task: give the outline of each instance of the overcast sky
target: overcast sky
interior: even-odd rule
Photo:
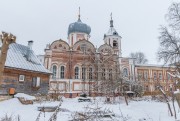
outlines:
[[[164,16],[167,12],[168,7],[170,6],[173,1],[177,2],[179,0],[0,0],[0,31],[5,31],[10,32],[17,36],[17,42],[26,46],[29,39],[34,41],[33,49],[36,54],[44,54],[44,49],[48,43],[52,43],[54,40],[61,39],[67,41],[67,32],[69,24],[73,22],[77,21],[78,9],[80,5],[81,9],[81,21],[87,24],[91,27],[91,36],[90,40],[95,46],[99,46],[104,43],[103,38],[104,33],[108,32],[109,26],[110,14],[112,11],[114,23],[114,27],[122,38],[122,54],[125,58],[132,52],[140,51],[144,52],[146,56],[150,63],[155,64],[157,63],[156,55],[159,45],[158,37],[159,35],[159,29],[160,25],[165,25],[166,23]]]

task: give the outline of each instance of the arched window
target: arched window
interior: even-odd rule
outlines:
[[[64,74],[65,68],[66,67],[62,66],[60,68],[60,78],[63,79],[64,79]]]
[[[92,80],[92,67],[90,67],[89,70],[89,79]]]
[[[57,66],[55,65],[53,65],[52,70],[52,74],[53,72],[52,78],[56,78],[57,72]]]
[[[125,68],[124,67],[123,72],[124,77],[128,77],[128,70],[129,69]]]
[[[117,47],[118,45],[118,44],[116,40],[113,40],[113,47]]]
[[[75,79],[79,79],[79,68],[77,67],[75,67]]]

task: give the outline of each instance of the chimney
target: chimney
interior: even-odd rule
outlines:
[[[31,58],[30,54],[32,49],[33,41],[31,40],[29,41],[28,42],[28,47],[26,55],[27,60],[30,61],[31,61]]]
[[[32,49],[33,41],[31,40],[29,41],[28,42],[28,46],[31,51]]]

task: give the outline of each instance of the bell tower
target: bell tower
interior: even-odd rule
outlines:
[[[118,55],[120,58],[122,56],[121,49],[121,35],[120,37],[117,31],[116,31],[113,24],[112,14],[111,12],[110,27],[107,33],[105,34],[104,35],[104,43],[105,43],[111,46],[112,48],[113,46],[114,53]]]

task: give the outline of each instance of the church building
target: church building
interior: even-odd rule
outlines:
[[[132,82],[138,81],[142,84],[146,94],[148,94],[156,91],[157,82],[163,85],[163,88],[167,91],[169,90],[169,86],[174,82],[168,77],[168,67],[164,67],[155,65],[139,65],[135,64],[134,59],[122,57],[121,46],[121,37],[114,27],[113,22],[112,15],[110,21],[110,26],[108,32],[104,35],[103,44],[98,48],[92,43],[90,39],[91,27],[84,23],[83,23],[79,14],[76,22],[70,24],[68,28],[68,39],[67,41],[59,39],[54,41],[46,46],[45,51],[45,55],[39,56],[45,67],[52,72],[52,75],[49,82],[49,93],[63,93],[67,96],[74,97],[78,96],[81,92],[92,93],[96,86],[100,86],[99,89],[106,89],[110,87],[107,83],[111,83],[113,87],[115,86],[113,81],[119,80],[121,75],[125,80]]]

